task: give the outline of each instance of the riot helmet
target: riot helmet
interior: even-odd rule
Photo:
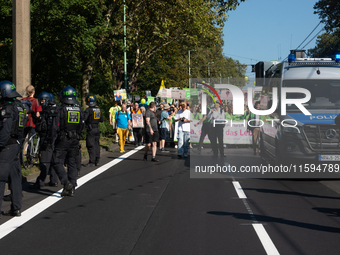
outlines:
[[[76,91],[73,87],[69,86],[66,86],[61,92],[61,102],[65,104],[76,104],[77,102],[77,95]]]
[[[95,106],[97,104],[97,100],[95,96],[96,95],[89,94],[86,98],[86,104],[89,106]]]
[[[55,102],[55,98],[53,94],[52,93],[48,93],[50,94],[50,103],[54,103]]]
[[[6,80],[1,82],[0,83],[0,99],[6,98],[10,98],[21,97],[21,95],[16,91],[16,87],[15,86],[12,82]]]
[[[39,94],[38,97],[39,104],[42,106],[46,106],[50,103],[51,99],[50,97],[50,93],[46,92],[43,92]]]

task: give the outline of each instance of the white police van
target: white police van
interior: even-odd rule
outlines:
[[[270,109],[273,101],[273,89],[277,87],[277,108],[273,114],[262,117],[264,124],[260,130],[260,154],[263,160],[269,156],[275,159],[277,163],[289,163],[295,160],[301,160],[305,162],[315,161],[320,163],[325,161],[340,162],[340,143],[339,128],[334,124],[334,120],[340,112],[340,55],[336,55],[335,59],[329,58],[304,58],[304,51],[291,51],[287,61],[273,64],[266,70],[264,70],[264,62],[259,62],[255,67],[258,86],[264,85],[262,93],[265,98],[270,98],[261,103],[261,109]],[[283,102],[285,95],[288,100],[293,99],[304,101],[299,108],[294,104]],[[295,92],[284,94],[285,88],[299,88]],[[300,108],[305,108],[311,115],[304,114]],[[283,107],[287,107],[285,115],[282,114]],[[310,91],[310,95],[305,94],[301,91]]]

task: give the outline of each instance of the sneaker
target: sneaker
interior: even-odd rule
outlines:
[[[191,143],[189,146],[191,149],[193,148]]]
[[[125,151],[126,150],[121,150],[120,153],[124,153]]]
[[[154,162],[159,162],[159,160],[157,160],[157,159],[153,157],[151,161]]]
[[[176,150],[178,147],[176,144],[175,146]]]

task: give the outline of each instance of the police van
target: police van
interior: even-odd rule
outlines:
[[[271,109],[273,102],[277,102],[277,108],[273,113],[262,118],[264,123],[260,130],[260,155],[263,160],[268,159],[268,155],[278,163],[289,163],[296,160],[307,162],[340,162],[340,143],[339,128],[335,125],[334,120],[340,112],[340,55],[336,55],[334,59],[330,58],[305,58],[304,51],[293,50],[287,60],[280,63],[275,63],[265,70],[265,66],[264,62],[257,63],[255,70],[257,79],[256,86],[263,86],[262,94],[268,99],[261,103],[261,109]],[[302,102],[301,105],[292,103],[294,100]],[[274,95],[274,90],[278,92]]]

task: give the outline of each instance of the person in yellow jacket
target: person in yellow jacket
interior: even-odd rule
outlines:
[[[115,117],[117,112],[121,110],[121,107],[119,106],[117,101],[114,101],[114,106],[109,109],[109,115],[110,125],[114,126],[113,127],[114,130],[116,125],[115,122]],[[115,142],[118,143],[118,136],[116,132],[115,137],[116,135]]]

